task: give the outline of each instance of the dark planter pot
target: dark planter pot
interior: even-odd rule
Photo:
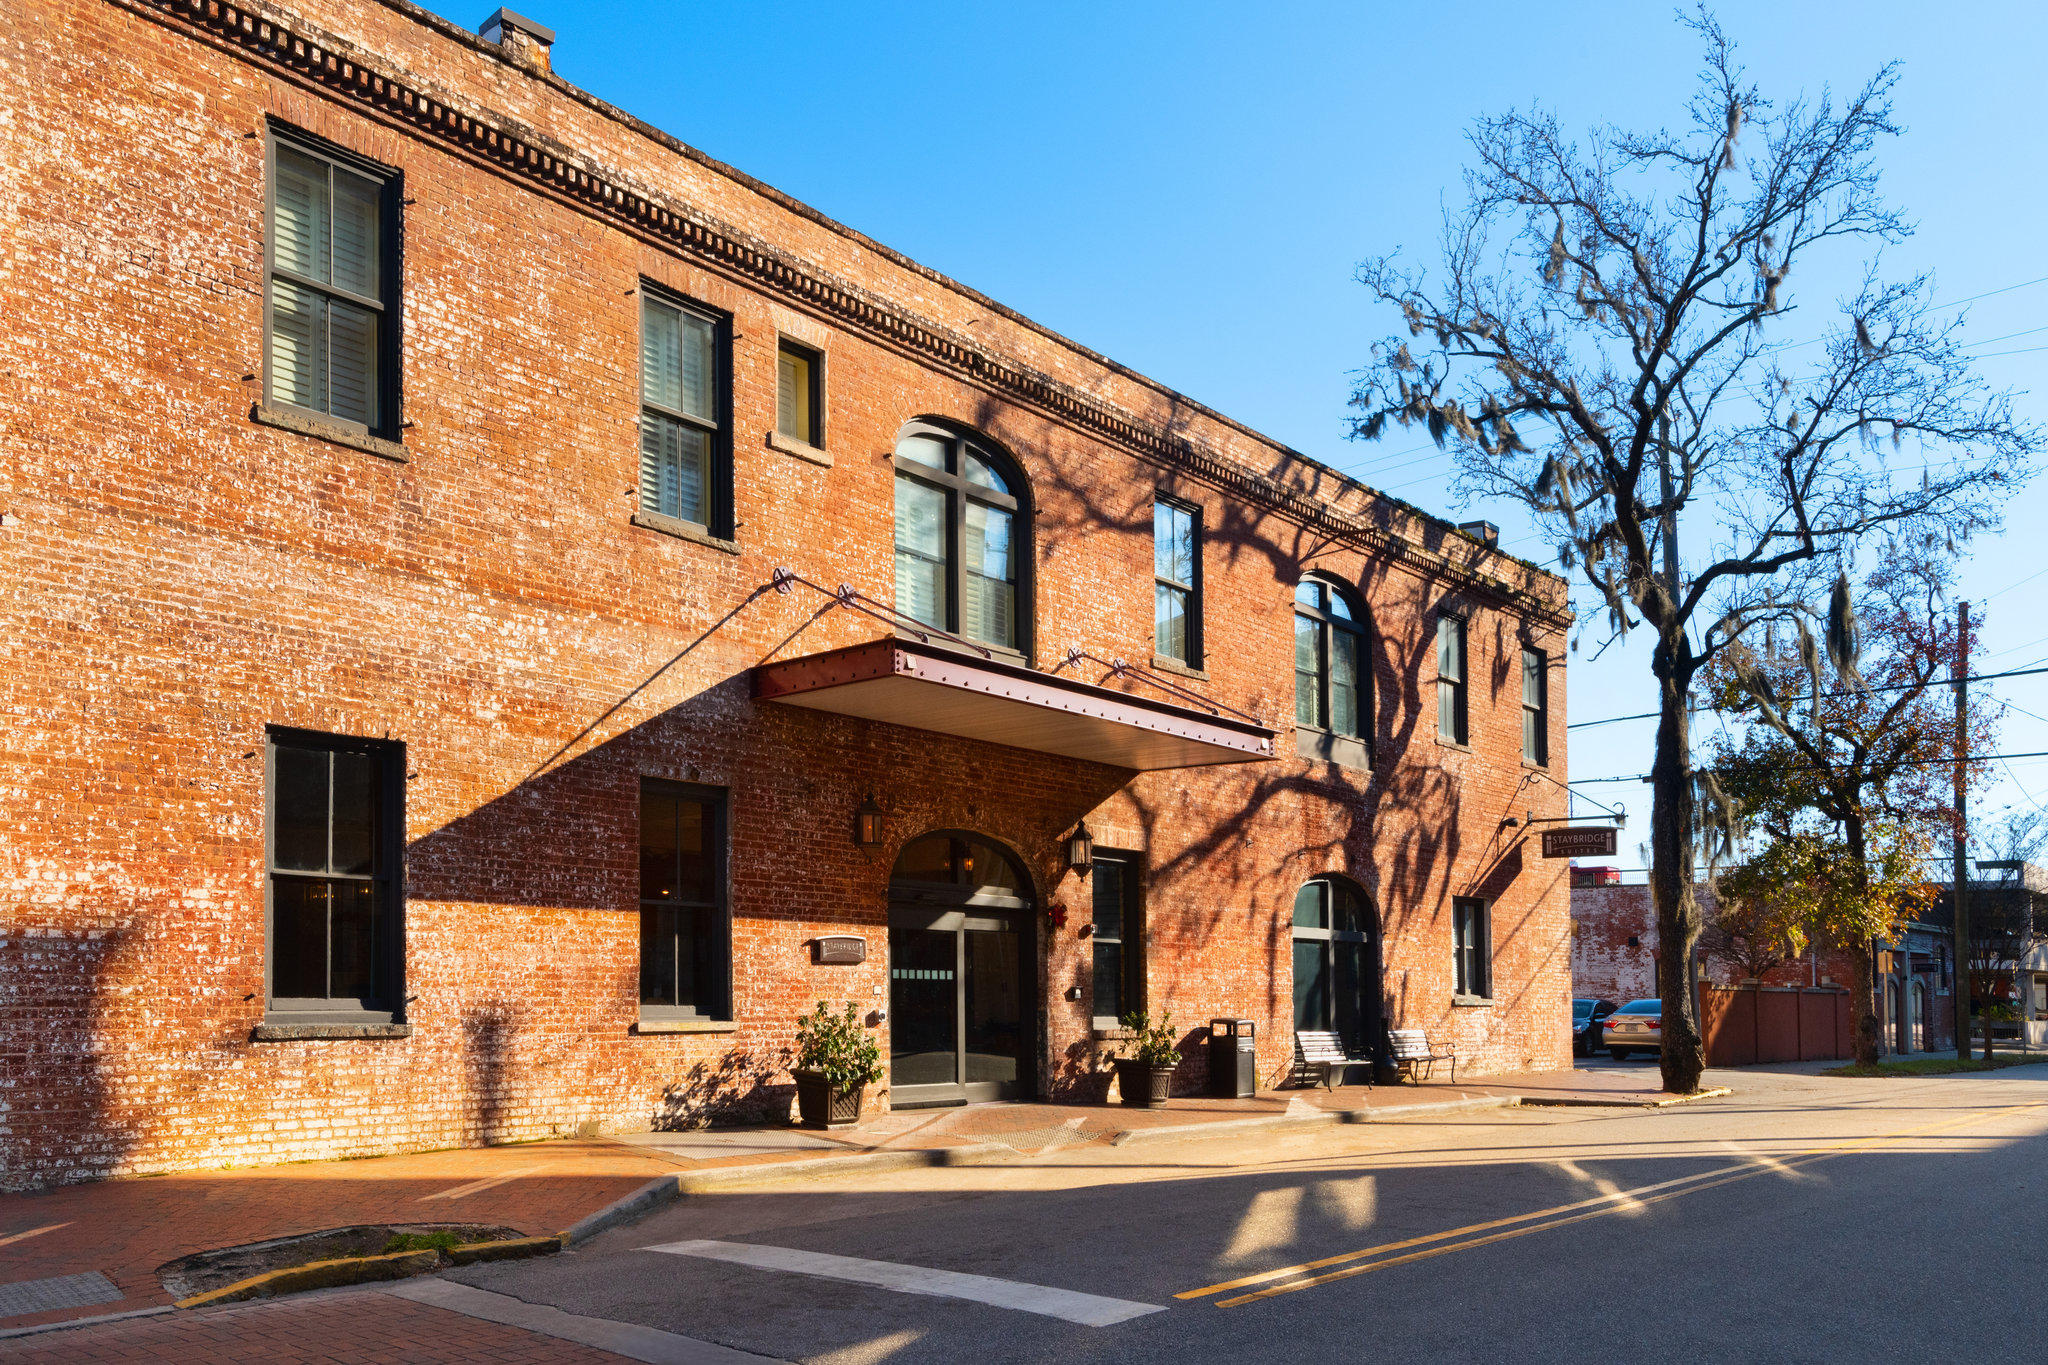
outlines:
[[[1163,1106],[1170,1096],[1171,1084],[1175,1069],[1174,1065],[1154,1065],[1135,1059],[1117,1059],[1116,1066],[1119,1091],[1124,1104],[1135,1107],[1155,1108]]]
[[[794,1073],[797,1090],[800,1125],[808,1128],[833,1129],[853,1126],[860,1120],[866,1088],[864,1085],[846,1089],[835,1089],[822,1072],[799,1070]]]

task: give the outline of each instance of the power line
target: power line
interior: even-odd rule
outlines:
[[[1942,678],[1920,683],[1878,686],[1861,689],[1863,693],[1907,691],[1917,688],[1936,688],[1953,685],[1958,679]],[[1570,730],[1636,720],[1659,718],[1662,712],[1651,712],[1568,723],[1566,729]],[[1998,679],[2048,673],[2048,667],[2029,667],[2002,672],[1968,677],[1960,680],[1965,683],[1989,681]],[[1782,700],[1786,706],[1811,699],[1811,694],[1803,694]],[[1841,689],[1824,695],[1831,697],[1858,695],[1855,689]],[[1719,708],[1701,707],[1689,709],[1688,715],[1702,714]]]
[[[1960,763],[1971,763],[2025,759],[2048,758],[2048,750],[2001,754],[1968,755],[1960,759],[1952,757],[1924,760],[1910,760],[1891,765],[1895,767],[1944,766]],[[1637,775],[1573,779],[1573,785],[1621,782],[1648,782],[1652,775],[1645,773]],[[1814,765],[1802,761],[1787,766],[1787,771],[1791,768],[1809,768]]]

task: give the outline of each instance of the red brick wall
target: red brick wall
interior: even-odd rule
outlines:
[[[1383,527],[1341,539],[924,358],[657,242],[185,26],[165,4],[30,0],[0,10],[0,319],[0,512],[0,717],[0,1184],[397,1150],[787,1110],[792,1017],[816,998],[885,1002],[884,889],[895,848],[927,829],[976,829],[1008,844],[1071,918],[1040,941],[1043,1086],[1085,1094],[1093,1066],[1083,884],[1061,870],[1059,838],[1081,816],[1146,852],[1151,1002],[1191,1028],[1215,1013],[1257,1016],[1268,1079],[1289,1060],[1291,899],[1302,880],[1335,870],[1357,878],[1383,912],[1387,994],[1398,1019],[1446,1036],[1478,1071],[1563,1064],[1568,1050],[1564,872],[1500,828],[1506,814],[1561,814],[1560,790],[1519,763],[1519,654],[1525,636],[1553,657],[1551,775],[1565,778],[1560,586],[1266,442],[389,3],[331,0],[286,21],[360,62],[547,140],[566,158],[668,199],[1026,370]],[[1280,727],[1280,761],[1146,775],[750,701],[752,665],[870,638],[879,626],[809,595],[756,594],[777,566],[890,595],[893,436],[925,413],[972,424],[1017,454],[1036,495],[1037,663],[1079,643],[1102,657],[1150,658],[1150,502],[1159,488],[1204,508],[1210,694]],[[406,1039],[253,1043],[264,1007],[262,742],[269,724],[404,740],[407,747]],[[404,171],[405,463],[249,421],[260,368],[264,118],[280,118]],[[737,1026],[729,1033],[637,1034],[634,818],[643,775],[730,788]],[[738,554],[636,528],[637,282],[643,275],[733,314]],[[1359,585],[1378,628],[1378,774],[1293,758],[1290,587],[1306,567]],[[769,449],[778,329],[828,352],[828,468]],[[1434,612],[1469,610],[1474,745],[1451,750],[1434,739]],[[1449,897],[1494,895],[1495,1005],[1452,1007]],[[860,968],[811,967],[807,938],[864,931],[876,949]],[[890,811],[890,847],[871,857],[849,841],[852,808],[872,790]],[[1551,604],[1542,620],[1466,570]]]
[[[1570,890],[1571,936],[1571,967],[1574,996],[1607,999],[1619,1004],[1659,995],[1656,973],[1660,941],[1655,910],[1648,885],[1579,886]],[[1847,952],[1821,949],[1767,972],[1761,982],[1768,987],[1849,986],[1855,966]],[[1743,969],[1708,952],[1702,955],[1706,981],[1731,988],[1741,983]],[[1702,883],[1695,892],[1704,916],[1711,915],[1715,901],[1712,886]]]

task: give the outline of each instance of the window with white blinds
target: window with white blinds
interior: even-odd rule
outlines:
[[[1020,542],[1021,480],[1001,457],[960,435],[920,424],[900,436],[896,453],[895,552],[896,608],[911,620],[1019,653],[1025,649],[1024,567],[1029,557]]]
[[[643,511],[724,533],[726,501],[723,358],[723,319],[643,286],[641,312],[642,403],[640,453],[640,502]]]
[[[822,423],[822,356],[816,351],[785,339],[778,343],[777,396],[777,432],[783,437],[816,447],[824,446]]]
[[[343,159],[277,130],[270,139],[270,191],[266,298],[265,401],[326,416],[383,436],[395,434],[396,353],[393,320],[396,279],[394,176]]]

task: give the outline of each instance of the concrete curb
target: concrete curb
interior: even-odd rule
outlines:
[[[434,1248],[364,1256],[336,1258],[268,1271],[176,1302],[176,1309],[194,1309],[247,1300],[403,1278],[430,1273],[443,1267],[444,1253]],[[464,1244],[449,1248],[445,1254],[448,1265],[459,1265],[553,1254],[562,1250],[564,1243],[560,1235]]]
[[[1387,1110],[1362,1109],[1342,1110],[1323,1110],[1311,1113],[1284,1113],[1257,1117],[1122,1131],[1111,1136],[1111,1146],[1121,1147],[1153,1141],[1184,1139],[1212,1134],[1227,1135],[1283,1128],[1398,1121],[1405,1118],[1513,1107],[1523,1102],[1518,1096],[1493,1096],[1404,1106]]]
[[[1718,1087],[1691,1094],[1646,1100],[1626,1099],[1607,1099],[1584,1097],[1522,1097],[1521,1104],[1530,1107],[1643,1108],[1656,1109],[1673,1107],[1698,1101],[1724,1097],[1733,1093],[1732,1088]]]
[[[159,1316],[177,1311],[176,1304],[163,1304],[150,1307],[0,1330],[0,1341],[55,1332],[84,1328],[132,1319]]]
[[[762,1183],[774,1183],[853,1171],[870,1173],[951,1166],[981,1165],[1017,1155],[1014,1149],[999,1143],[978,1143],[946,1148],[883,1150],[761,1163],[661,1176],[582,1219],[558,1235],[562,1247],[574,1246],[613,1228],[635,1222],[658,1209],[691,1196],[712,1193],[732,1187]]]

